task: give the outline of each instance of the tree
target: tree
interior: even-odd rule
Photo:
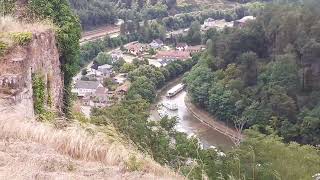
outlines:
[[[83,69],[81,72],[81,76],[82,74],[83,76],[87,74],[87,69]]]
[[[306,145],[302,146],[294,142],[287,144],[283,143],[279,137],[272,134],[268,135],[261,134],[254,130],[246,131],[246,140],[241,144],[239,148],[229,154],[228,155],[228,164],[226,168],[230,170],[229,174],[240,176],[239,178],[245,177],[253,179],[260,179],[264,180],[271,179],[308,179],[318,172],[320,165],[320,160],[319,151],[314,147]],[[300,154],[308,154],[308,158],[305,157]],[[282,165],[286,163],[286,166]]]
[[[130,63],[124,63],[122,67],[120,69],[121,74],[122,73],[126,73],[130,72],[134,70],[136,66]]]
[[[149,102],[153,102],[155,95],[155,90],[153,82],[151,80],[144,76],[140,77],[138,77],[132,84],[129,90],[127,97],[129,99],[133,99],[142,98],[148,101]]]
[[[304,116],[302,123],[301,132],[303,140],[301,140],[305,143],[316,145],[320,144],[320,117],[320,105],[318,105],[310,111],[306,112],[306,114],[302,116]]]
[[[243,53],[238,59],[238,60],[240,63],[240,68],[242,72],[244,72],[244,74],[242,76],[243,79],[246,85],[249,86],[255,85],[257,82],[258,71],[257,60],[258,57],[257,57],[256,53],[250,52],[246,52],[248,53]]]
[[[201,25],[199,21],[195,21],[193,22],[192,22],[186,38],[189,43],[194,44],[200,44],[201,42],[201,33],[200,31]]]
[[[95,61],[98,65],[102,65],[107,64],[111,65],[112,63],[112,59],[111,55],[107,54],[109,53],[104,52],[100,52],[96,58]]]
[[[155,55],[156,54],[156,50],[152,48],[149,49],[149,54],[151,55]]]

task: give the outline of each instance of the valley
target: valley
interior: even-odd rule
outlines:
[[[320,159],[320,104],[320,60],[320,7],[316,0],[287,1],[283,0],[118,0],[5,0],[0,3],[0,160],[0,178],[8,179],[203,179],[243,180],[296,179],[319,179]]]

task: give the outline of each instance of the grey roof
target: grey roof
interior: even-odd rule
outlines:
[[[75,87],[75,88],[80,89],[97,89],[99,87],[100,83],[101,82],[95,81],[84,81],[80,80],[76,82]]]

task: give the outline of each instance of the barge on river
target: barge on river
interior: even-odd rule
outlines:
[[[172,88],[168,91],[166,96],[170,98],[176,95],[180,92],[185,88],[185,85],[181,83],[177,85]]]

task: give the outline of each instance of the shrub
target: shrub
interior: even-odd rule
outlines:
[[[129,171],[137,171],[141,170],[141,169],[143,166],[143,162],[139,161],[135,155],[131,155],[126,163],[126,165]]]
[[[0,7],[0,14],[2,15],[6,15],[10,14],[14,11],[15,5],[15,1],[17,0],[1,0]]]
[[[4,55],[4,54],[6,51],[8,47],[8,45],[4,42],[0,41],[0,56]]]
[[[34,109],[36,114],[40,115],[45,113],[45,106],[44,108],[45,100],[45,86],[44,82],[43,77],[36,74],[34,74],[32,78],[33,97],[34,105]]]
[[[19,32],[17,33],[11,33],[10,35],[14,42],[19,45],[24,46],[22,45],[27,45],[32,39],[32,33],[30,32]]]

